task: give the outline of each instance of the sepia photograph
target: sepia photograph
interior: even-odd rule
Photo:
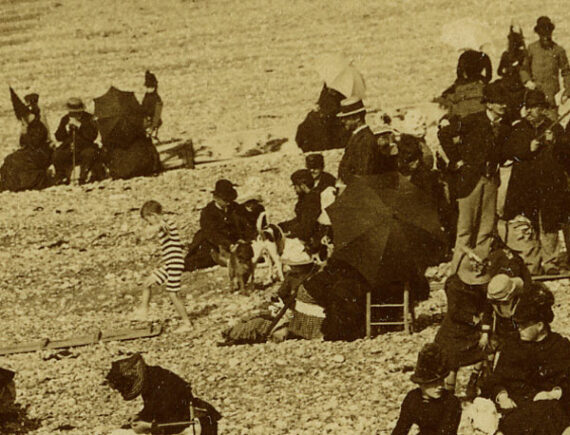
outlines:
[[[128,435],[133,434],[244,435],[570,435],[570,10],[563,0],[56,0],[0,0],[0,434]]]

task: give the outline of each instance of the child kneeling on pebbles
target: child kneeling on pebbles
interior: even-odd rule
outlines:
[[[133,314],[131,318],[134,320],[148,320],[149,305],[152,294],[150,289],[154,285],[160,285],[166,283],[166,289],[173,304],[177,312],[182,319],[183,325],[176,330],[176,332],[190,332],[192,325],[185,308],[178,296],[181,285],[181,277],[184,267],[184,260],[183,249],[176,224],[165,217],[162,213],[162,207],[160,203],[151,200],[144,203],[141,209],[141,216],[152,228],[156,227],[159,235],[162,253],[162,266],[154,271],[145,281],[145,286],[143,290],[141,305]]]
[[[435,343],[427,343],[419,353],[416,368],[410,379],[420,387],[409,392],[402,403],[400,417],[391,435],[407,435],[413,425],[418,425],[421,434],[456,435],[460,423],[462,410],[459,399],[450,392],[444,388],[444,381],[450,371],[447,367],[441,347]]]

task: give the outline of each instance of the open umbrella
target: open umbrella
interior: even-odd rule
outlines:
[[[482,50],[487,51],[491,48],[493,42],[491,36],[493,34],[490,26],[486,23],[470,18],[462,18],[445,24],[442,28],[441,39],[442,42],[457,50],[465,50],[470,49],[478,51]]]
[[[13,89],[12,87],[9,87],[11,100],[16,118],[20,120],[26,115],[30,113],[30,111],[26,105],[19,97]]]
[[[110,139],[125,140],[125,137],[130,137],[143,131],[143,118],[140,105],[133,92],[122,91],[112,86],[104,95],[94,99],[95,107],[95,113],[103,141],[107,141]],[[115,139],[110,136],[120,136]]]
[[[361,99],[365,97],[366,88],[364,79],[360,72],[355,68],[347,58],[340,54],[330,54],[319,57],[315,63],[315,68],[328,87],[334,89],[342,94],[346,97],[357,97]]]
[[[333,205],[326,209],[332,222],[335,247],[333,256],[355,267],[373,287],[383,283],[408,280],[410,276],[430,265],[437,264],[445,245],[445,237],[441,229],[436,206],[429,197],[396,172],[378,176],[360,177],[350,184]]]

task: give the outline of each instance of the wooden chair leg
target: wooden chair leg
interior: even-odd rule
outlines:
[[[366,326],[366,338],[369,339],[371,338],[371,293],[369,290],[366,294],[366,320],[365,318]]]
[[[410,324],[411,318],[409,300],[409,283],[407,282],[405,283],[404,292],[403,304],[404,318],[404,327],[405,331],[407,334],[411,334],[411,329]]]

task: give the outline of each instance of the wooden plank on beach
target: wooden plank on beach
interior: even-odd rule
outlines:
[[[26,343],[12,344],[0,347],[0,355],[33,352],[48,349],[57,349],[82,346],[95,344],[99,342],[120,341],[154,337],[161,334],[162,330],[162,325],[158,324],[139,329],[130,329],[126,328],[117,330],[97,331],[92,334],[73,337],[66,339],[56,340],[44,339]]]

